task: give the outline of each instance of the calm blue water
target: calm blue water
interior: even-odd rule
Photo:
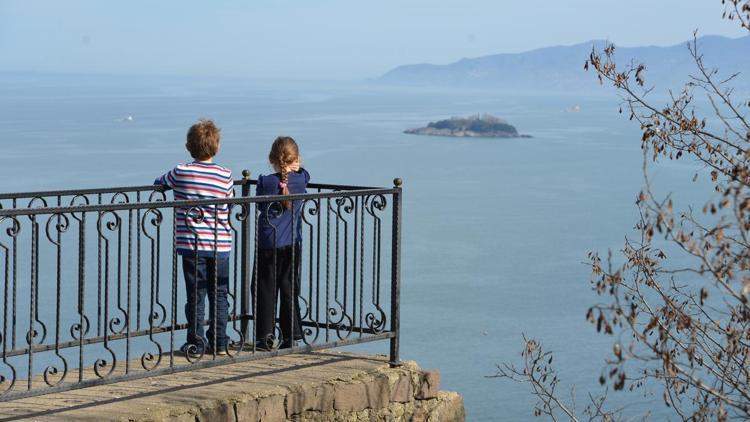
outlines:
[[[318,182],[390,186],[395,176],[404,179],[402,358],[417,360],[421,366],[441,370],[444,389],[460,391],[465,398],[469,420],[530,420],[533,401],[528,388],[489,377],[499,362],[519,362],[523,334],[540,339],[554,352],[564,383],[576,384],[581,409],[589,388],[594,386],[613,339],[599,336],[583,318],[587,308],[597,300],[590,290],[586,256],[589,251],[618,250],[637,219],[634,200],[643,182],[638,128],[617,113],[618,99],[603,92],[598,96],[384,90],[352,86],[268,85],[234,82],[216,84],[183,80],[68,79],[7,77],[0,90],[0,191],[11,191],[144,184],[187,157],[183,147],[185,130],[200,116],[212,117],[222,127],[223,145],[217,161],[235,170],[250,169],[256,174],[269,171],[265,158],[271,142],[278,134],[292,135],[299,141],[306,166]],[[534,139],[455,139],[404,135],[402,130],[444,117],[487,112],[504,118]],[[659,398],[615,395],[615,402],[628,405],[626,414],[664,410]],[[654,177],[666,186],[683,179],[694,170],[688,163],[657,168]],[[371,345],[370,350],[387,353],[387,343]],[[582,107],[577,114],[562,111],[576,103]],[[131,114],[133,122],[120,121]]]

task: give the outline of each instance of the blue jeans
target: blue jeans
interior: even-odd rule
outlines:
[[[227,297],[229,277],[229,259],[183,255],[182,259],[187,297],[187,302],[185,306],[185,313],[188,325],[187,334],[187,343],[194,344],[200,348],[204,346],[218,350],[223,350],[229,341],[226,332],[228,313],[228,301]],[[207,295],[209,300],[209,318],[210,322],[206,340],[204,333],[205,300]],[[216,344],[214,344],[214,332],[216,337]]]

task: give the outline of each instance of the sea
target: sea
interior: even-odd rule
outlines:
[[[578,412],[586,406],[589,394],[603,393],[597,382],[616,337],[599,334],[585,318],[588,307],[602,300],[591,289],[588,253],[613,254],[614,262],[622,262],[620,251],[627,236],[634,236],[638,213],[635,201],[645,180],[639,126],[619,112],[622,100],[613,92],[593,84],[590,91],[557,93],[395,88],[357,82],[263,81],[232,79],[19,74],[0,75],[0,189],[4,192],[135,185],[148,184],[177,163],[189,160],[183,145],[187,128],[200,117],[212,118],[221,127],[222,145],[217,161],[236,172],[249,168],[254,175],[271,171],[266,156],[275,136],[290,135],[298,141],[305,166],[315,182],[391,187],[395,177],[403,179],[402,358],[442,373],[441,389],[459,392],[464,397],[468,421],[530,421],[536,400],[529,386],[493,376],[504,362],[522,365],[523,337],[538,339],[552,353],[561,380],[557,389],[568,402],[573,391]],[[504,119],[532,138],[501,139],[429,137],[403,134],[404,130],[445,118],[486,112]],[[649,173],[658,192],[665,195],[705,171],[694,162],[649,162]],[[644,392],[609,392],[609,400],[628,417],[668,415],[658,389]],[[388,353],[388,343],[373,343],[355,350]],[[684,205],[702,198],[698,193],[686,193],[679,197]]]

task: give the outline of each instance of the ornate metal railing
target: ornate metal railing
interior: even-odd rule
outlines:
[[[0,194],[0,298],[3,306],[0,329],[0,401],[285,354],[323,349],[379,340],[390,340],[390,362],[399,363],[399,322],[401,187],[397,178],[393,188],[311,184],[306,194],[279,196],[250,196],[253,181],[245,171],[244,178],[235,182],[236,196],[226,200],[170,201],[162,187],[152,186]],[[229,310],[227,333],[231,341],[225,357],[213,352],[186,355],[179,352],[189,323],[183,312],[187,294],[175,246],[175,209],[197,211],[227,205],[234,246],[230,255]],[[293,275],[299,301],[303,339],[282,350],[277,342],[269,342],[270,351],[258,348],[255,339],[254,299],[258,288],[252,281],[257,272],[259,210],[263,204],[274,204],[286,200],[302,201],[301,221],[302,235],[299,270]]]

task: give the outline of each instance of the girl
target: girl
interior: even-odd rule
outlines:
[[[256,348],[271,349],[274,342],[275,313],[278,296],[280,299],[279,316],[282,340],[281,348],[293,347],[295,341],[302,339],[301,323],[298,300],[300,281],[298,277],[301,258],[301,213],[303,204],[302,200],[261,203],[259,207],[257,279],[252,291],[256,296],[256,323],[255,330]],[[281,195],[305,193],[311,175],[300,166],[298,146],[292,138],[282,136],[275,139],[269,154],[269,162],[277,173],[258,176],[257,195]]]

